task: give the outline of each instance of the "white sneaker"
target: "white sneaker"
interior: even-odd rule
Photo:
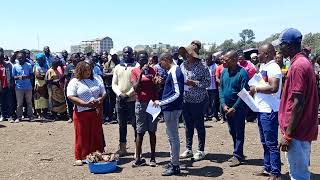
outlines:
[[[0,118],[0,122],[5,120],[6,119],[1,116]]]
[[[13,122],[18,123],[20,122],[20,119],[17,119]]]
[[[180,159],[184,159],[193,157],[193,153],[192,150],[188,150],[184,151],[180,156]]]
[[[31,122],[35,122],[35,119],[32,117],[31,117],[27,119]]]
[[[195,161],[200,161],[204,159],[205,158],[205,154],[204,151],[197,151],[194,155],[193,157]]]
[[[11,118],[9,118],[8,121],[10,123],[14,123],[14,120]]]

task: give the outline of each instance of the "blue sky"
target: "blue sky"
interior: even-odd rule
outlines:
[[[99,37],[108,36],[112,38],[116,49],[121,49],[126,45],[149,44],[161,42],[176,45],[187,45],[194,39],[198,39],[202,42],[210,43],[215,42],[219,44],[224,40],[232,38],[238,40],[241,29],[250,28],[255,32],[257,40],[262,40],[271,34],[279,32],[288,27],[294,27],[301,30],[303,34],[310,32],[320,32],[319,14],[320,1],[316,0],[303,1],[297,0],[268,0],[264,1],[252,0],[244,0],[240,1],[234,0],[217,1],[211,0],[161,0],[155,1],[149,0],[112,0],[41,0],[1,0],[1,7],[0,16],[2,20],[0,39],[0,46],[6,49],[19,49],[23,48],[38,49],[37,34],[40,40],[40,50],[44,45],[49,45],[53,51],[59,51],[63,49],[69,50],[71,44],[77,44],[81,41]]]

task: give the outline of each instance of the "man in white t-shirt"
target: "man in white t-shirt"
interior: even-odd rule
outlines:
[[[251,94],[255,94],[254,98],[257,104],[259,109],[258,118],[258,125],[260,134],[261,142],[263,146],[264,150],[264,168],[255,175],[260,176],[270,176],[270,179],[276,179],[280,178],[281,172],[281,164],[280,153],[278,147],[278,113],[280,104],[281,84],[282,75],[281,70],[279,66],[274,59],[276,52],[274,47],[270,44],[265,44],[259,48],[259,60],[261,64],[259,72],[266,84],[265,86],[251,86],[250,89]]]

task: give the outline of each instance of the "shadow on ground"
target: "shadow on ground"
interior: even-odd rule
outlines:
[[[245,160],[243,164],[246,165],[261,166],[263,166],[264,162],[264,160],[262,159],[248,159],[246,160]]]
[[[7,126],[0,124],[0,128],[5,128]]]
[[[212,162],[219,163],[223,163],[229,160],[232,156],[233,155],[227,154],[215,154],[209,153],[206,155],[206,159],[210,160]]]
[[[192,176],[211,177],[218,177],[222,175],[223,173],[223,169],[219,167],[213,166],[197,167],[193,166],[193,163],[196,162],[192,159],[186,159],[180,161],[181,174],[178,176]],[[158,163],[158,165],[165,165],[169,163],[171,161],[167,160],[169,161],[163,161]]]
[[[168,152],[156,152],[155,155],[156,158],[159,157],[163,158],[168,157],[170,157],[170,153]],[[148,153],[144,153],[143,152],[142,157],[146,158],[150,158],[151,157],[151,153],[149,151]]]
[[[191,168],[193,169],[188,168],[184,169],[188,173],[182,172],[182,175],[194,176],[209,177],[218,177],[222,175],[223,173],[223,169],[219,167],[213,166],[204,166],[206,167],[196,168]]]
[[[311,172],[311,180],[319,180],[320,178],[320,174],[316,174]],[[282,175],[282,180],[290,180],[290,176],[288,171],[287,173]]]

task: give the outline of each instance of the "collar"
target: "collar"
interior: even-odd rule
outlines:
[[[305,57],[305,58],[307,57],[303,54],[305,53],[299,52],[301,53],[297,53],[290,61],[291,65],[299,58],[301,57]]]
[[[267,63],[264,64],[266,65],[270,65],[268,64],[276,63],[275,60],[271,60]]]
[[[136,62],[131,63],[127,63],[123,61],[121,63],[120,61],[120,66],[129,67],[129,66],[134,67],[135,67],[136,63]]]
[[[235,69],[233,70],[235,71],[231,71],[228,67],[227,69],[230,74],[235,74],[235,73],[239,68],[243,68],[238,64],[237,64]]]
[[[173,62],[171,65],[171,67],[168,71],[167,73],[169,74],[170,73],[175,69],[176,69],[177,65]]]

